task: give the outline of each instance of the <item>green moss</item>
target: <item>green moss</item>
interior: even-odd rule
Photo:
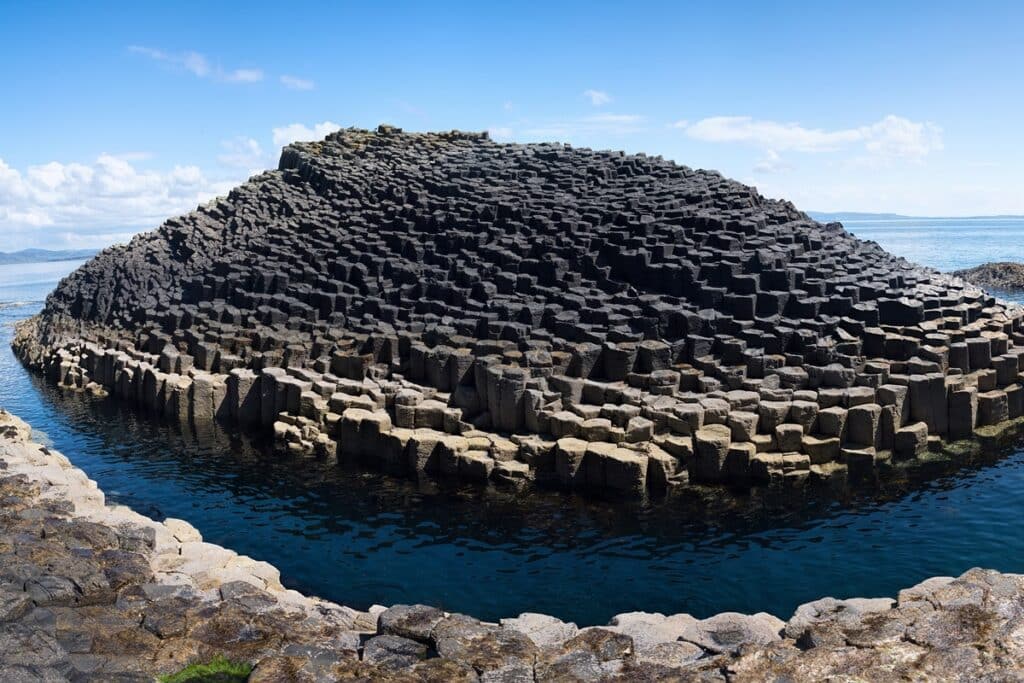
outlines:
[[[246,663],[231,662],[222,656],[216,656],[207,664],[193,664],[186,667],[177,673],[165,675],[159,678],[160,683],[244,683],[248,678],[252,670],[252,666]]]

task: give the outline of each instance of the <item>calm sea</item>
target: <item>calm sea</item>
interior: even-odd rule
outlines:
[[[585,624],[605,623],[615,613],[636,610],[707,615],[721,611],[768,611],[787,619],[798,604],[824,596],[893,596],[901,588],[933,575],[956,575],[975,565],[1024,572],[1024,450],[994,454],[953,474],[947,467],[828,498],[789,496],[783,502],[757,494],[733,497],[717,490],[706,499],[690,494],[641,505],[612,506],[554,492],[525,494],[429,481],[413,483],[314,460],[274,456],[265,440],[215,426],[201,433],[169,426],[110,401],[65,394],[28,374],[9,351],[10,323],[36,312],[59,278],[79,264],[65,263],[0,266],[0,404],[32,422],[39,434],[89,474],[114,499],[157,518],[172,516],[190,520],[210,540],[279,566],[286,584],[362,609],[374,603],[423,602],[492,619],[534,610]],[[976,232],[968,222],[900,223],[850,224],[857,235],[878,241],[888,249],[947,271],[990,259],[1024,258],[1024,223],[978,222]]]
[[[915,262],[930,266],[944,272],[977,266],[983,263],[997,261],[1024,261],[1024,218],[983,218],[961,219],[941,219],[853,220],[843,222],[846,229],[862,239],[877,241],[886,250]]]

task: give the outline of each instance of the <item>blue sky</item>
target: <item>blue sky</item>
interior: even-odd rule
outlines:
[[[0,7],[0,79],[7,95],[0,117],[0,248],[100,246],[129,237],[230,188],[259,169],[274,166],[282,144],[347,126],[373,127],[384,121],[410,130],[487,129],[500,141],[562,140],[576,145],[660,154],[690,166],[716,169],[808,210],[876,211],[926,215],[1024,213],[1024,137],[1021,133],[1024,3],[737,2],[727,3],[278,3],[3,3]]]

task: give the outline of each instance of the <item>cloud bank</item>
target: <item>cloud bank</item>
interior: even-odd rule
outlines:
[[[170,216],[185,212],[229,189],[231,182],[215,182],[196,166],[175,166],[166,171],[139,169],[130,159],[102,153],[92,163],[69,163],[53,162],[29,167],[23,171],[12,168],[0,158],[0,228],[13,244],[39,234],[39,228],[50,228],[45,233],[55,243],[25,244],[50,248],[107,246],[114,237],[129,236],[135,230],[154,227]]]
[[[187,212],[217,196],[222,195],[254,173],[273,166],[277,148],[294,141],[317,140],[341,128],[336,122],[325,121],[310,125],[295,123],[271,129],[274,154],[268,153],[260,140],[247,136],[238,136],[222,141],[216,167],[204,170],[195,165],[177,165],[165,170],[144,169],[140,164],[149,161],[149,155],[143,153],[101,154],[89,163],[52,161],[18,170],[0,159],[0,232],[4,237],[3,250],[37,247],[56,249],[101,247],[128,240],[135,232],[154,228],[170,217]]]
[[[806,127],[797,123],[784,123],[767,120],[758,120],[748,116],[718,116],[702,119],[692,124],[683,121],[675,123],[673,127],[684,129],[689,137],[700,141],[720,143],[747,143],[776,152],[793,151],[808,153],[834,152],[858,145],[871,154],[889,157],[919,159],[943,148],[942,129],[932,122],[917,122],[895,115],[889,115],[875,123],[853,128],[830,130]]]
[[[330,121],[325,121],[315,125],[311,128],[303,124],[295,123],[286,126],[274,128],[272,132],[273,136],[273,142],[276,147],[282,147],[293,142],[320,140],[329,134],[340,130],[342,126]]]
[[[296,122],[272,128],[262,136],[241,135],[222,140],[210,166],[178,165],[163,169],[150,168],[152,161],[146,153],[102,154],[86,163],[54,161],[18,169],[0,160],[0,227],[7,249],[34,246],[53,248],[102,246],[126,239],[139,230],[154,228],[169,217],[184,213],[228,190],[256,172],[274,166],[278,149],[292,142],[318,140],[342,127],[327,119],[317,123]],[[798,200],[802,206],[870,210],[869,200],[888,209],[892,201],[876,187],[891,182],[856,167],[862,159],[891,174],[906,176],[903,164],[922,165],[927,157],[943,149],[942,129],[933,123],[890,115],[870,124],[844,128],[822,128],[744,116],[715,116],[692,121],[656,122],[640,114],[603,111],[558,119],[523,119],[488,127],[495,140],[598,142],[613,147],[615,137],[661,134],[667,129],[697,142],[748,147],[751,151],[746,182],[755,182],[769,193]],[[176,56],[179,67],[204,78],[212,78],[213,68],[200,54]],[[823,164],[832,170],[822,175]],[[236,79],[255,77],[235,74]]]

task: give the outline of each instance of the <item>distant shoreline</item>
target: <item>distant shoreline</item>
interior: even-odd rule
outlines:
[[[907,221],[953,221],[976,220],[1024,220],[1024,215],[1003,214],[995,215],[949,216],[912,216],[899,214],[848,212],[829,212],[807,211],[807,215],[820,222],[884,222]]]
[[[14,252],[0,252],[0,265],[6,265],[53,262],[88,259],[100,251],[96,249],[63,250],[26,249]]]

